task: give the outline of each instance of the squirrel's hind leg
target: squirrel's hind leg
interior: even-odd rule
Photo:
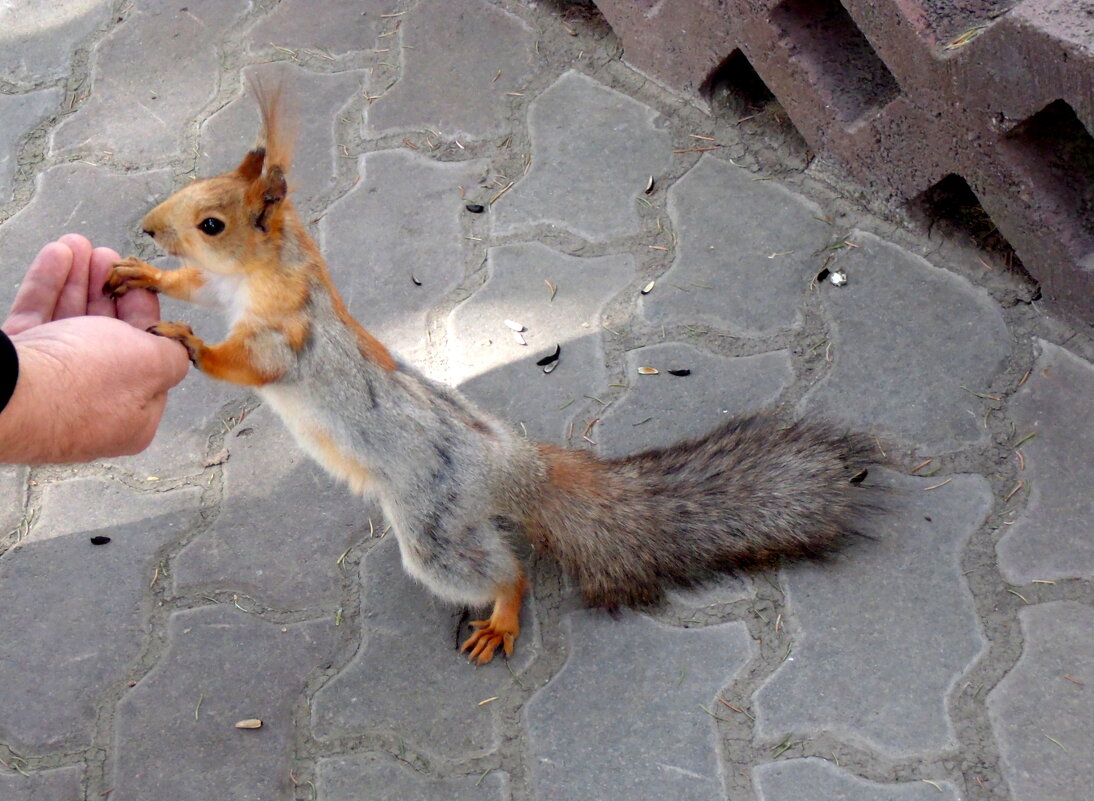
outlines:
[[[520,614],[527,582],[522,573],[518,572],[516,579],[511,583],[498,588],[490,618],[486,620],[472,621],[471,625],[477,629],[461,646],[461,652],[470,652],[467,657],[480,665],[490,662],[499,646],[501,646],[507,658],[512,655],[515,641],[520,632]]]

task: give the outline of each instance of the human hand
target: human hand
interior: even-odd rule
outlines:
[[[72,462],[137,453],[150,443],[165,407],[167,391],[183,379],[190,365],[184,348],[174,342],[143,331],[160,317],[157,297],[140,289],[115,301],[101,294],[101,286],[119,254],[107,248],[95,248],[82,236],[70,234],[44,247],[31,264],[3,327],[18,351],[20,372],[14,394],[0,416],[0,461],[24,463]]]

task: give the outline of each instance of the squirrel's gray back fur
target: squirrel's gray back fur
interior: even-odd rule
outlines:
[[[871,441],[864,436],[844,433],[820,422],[784,423],[764,414],[730,420],[704,437],[606,462],[580,452],[540,447],[547,466],[547,488],[530,523],[531,540],[577,578],[586,603],[610,607],[658,603],[666,586],[692,586],[720,573],[788,557],[817,556],[829,552],[844,536],[856,532],[864,516],[877,508],[878,487],[859,484],[867,467],[877,461]]]

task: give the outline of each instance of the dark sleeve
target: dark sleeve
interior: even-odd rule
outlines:
[[[14,392],[19,372],[17,352],[14,345],[6,335],[0,330],[0,412],[5,407]]]

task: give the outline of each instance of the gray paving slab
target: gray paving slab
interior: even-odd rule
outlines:
[[[569,407],[587,396],[599,394],[607,384],[601,317],[605,304],[635,277],[634,259],[628,254],[586,258],[564,255],[539,243],[500,246],[489,250],[487,264],[489,276],[485,284],[451,313],[448,319],[449,380],[476,401],[536,438],[559,440],[574,412]],[[535,362],[553,352],[557,344],[561,349],[557,367],[548,375]],[[519,341],[505,321],[516,323],[524,328]],[[547,280],[555,287],[553,298]]]
[[[1016,425],[1014,442],[1035,435],[1020,444],[1025,469],[1018,478],[1028,485],[1028,499],[1021,515],[1007,528],[998,546],[1000,566],[1007,578],[1016,583],[1035,579],[1048,580],[1078,576],[1094,579],[1094,492],[1075,492],[1075,487],[1094,487],[1094,367],[1050,342],[1038,341],[1039,356],[1028,379],[1011,400],[1009,407]]]
[[[150,601],[146,592],[163,548],[183,536],[197,521],[200,492],[191,488],[162,493],[137,493],[102,479],[79,479],[48,485],[43,492],[41,516],[25,538],[0,558],[0,625],[5,633],[0,643],[0,685],[5,688],[5,702],[0,717],[0,740],[29,754],[58,753],[85,747],[91,743],[104,695],[122,680],[147,641]],[[95,546],[90,538],[108,536],[110,542]]]
[[[823,759],[810,758],[789,760],[759,766],[752,771],[758,790],[759,801],[797,801],[808,798],[825,799],[829,801],[934,801],[961,801],[956,788],[947,781],[884,783],[870,781],[854,775]]]
[[[716,329],[744,336],[759,336],[801,324],[800,308],[822,260],[817,256],[833,237],[833,228],[822,220],[823,213],[816,203],[773,182],[763,181],[740,167],[706,156],[668,190],[668,210],[679,240],[673,265],[658,281],[653,291],[640,299],[640,307],[647,320],[656,325],[701,322]]]
[[[28,471],[26,467],[10,466],[0,466],[0,535],[4,535],[16,529],[25,520],[25,508],[27,489]]]
[[[117,705],[116,737],[112,745],[111,797],[128,801],[154,798],[158,801],[191,801],[209,798],[229,798],[241,801],[288,801],[296,797],[290,777],[295,737],[294,707],[302,699],[306,679],[331,661],[336,629],[332,618],[281,624],[263,621],[226,604],[173,612],[168,624],[168,649],[156,665]],[[261,729],[236,728],[238,721],[260,719]]]
[[[957,556],[993,507],[988,482],[976,475],[955,476],[949,484],[927,492],[938,481],[894,475],[883,477],[901,493],[892,512],[876,524],[877,541],[860,543],[825,564],[799,564],[782,570],[791,627],[792,653],[755,694],[758,736],[774,741],[792,731],[799,736],[827,732],[893,756],[926,754],[955,746],[955,733],[947,711],[947,700],[959,678],[980,654],[985,644]]]
[[[276,54],[280,48],[311,50],[333,56],[341,56],[351,52],[388,46],[379,40],[380,34],[393,30],[398,19],[398,0],[324,0],[322,13],[316,13],[312,0],[286,0],[257,22],[248,32],[247,41],[251,49],[261,53]]]
[[[467,214],[459,187],[474,187],[485,174],[488,164],[481,160],[443,164],[411,151],[399,150],[374,153],[362,156],[357,163],[361,180],[352,190],[332,204],[320,223],[320,235],[331,274],[353,315],[386,344],[411,360],[421,361],[428,353],[426,323],[428,311],[463,280],[468,245],[459,217]]]
[[[570,657],[558,674],[526,703],[523,715],[534,799],[642,798],[715,799],[723,798],[715,722],[708,712],[716,694],[746,663],[754,650],[743,623],[731,623],[695,629],[672,628],[631,612],[616,620],[604,612],[588,610],[565,616]]]
[[[370,514],[377,525],[380,518],[375,508],[323,473],[297,446],[276,415],[264,407],[246,417],[223,443],[229,454],[224,465],[224,496],[219,515],[206,530],[183,548],[174,561],[172,575],[176,591],[185,594],[225,588],[248,596],[247,608],[256,603],[298,609],[334,604],[341,596],[342,569],[336,564],[340,556],[369,532]]]
[[[565,228],[591,241],[602,241],[640,231],[636,200],[642,196],[651,175],[656,176],[668,167],[671,157],[670,137],[656,111],[575,71],[568,71],[530,104],[528,127],[532,145],[532,159],[530,172],[493,206],[494,222],[498,234],[511,233],[525,226],[544,224]]]
[[[163,169],[140,173],[120,174],[82,162],[55,166],[38,174],[33,199],[0,225],[0,251],[5,255],[0,267],[0,309],[8,307],[27,268],[40,248],[47,242],[69,232],[79,233],[88,237],[94,245],[110,246],[120,251],[127,249],[131,234],[137,230],[139,221],[149,209],[169,192],[171,184],[170,170]]]
[[[627,351],[624,381],[630,386],[623,397],[604,412],[596,429],[600,455],[615,457],[654,447],[664,447],[708,432],[729,416],[754,412],[774,405],[793,378],[789,354],[784,350],[754,356],[729,358],[717,356],[683,343],[665,343]],[[655,375],[638,374],[639,367],[651,367],[660,371]],[[689,376],[670,375],[669,370],[690,370]]]
[[[838,288],[824,281],[817,286],[832,321],[831,370],[801,402],[802,411],[821,412],[859,429],[894,435],[918,445],[928,455],[986,441],[983,404],[973,393],[987,391],[1012,349],[1013,338],[1005,326],[1001,312],[984,291],[897,246],[860,231],[850,237],[857,247],[844,249],[838,266],[846,272],[849,283]]]
[[[1094,764],[1089,758],[1089,744],[1094,741],[1094,668],[1094,641],[1089,634],[1094,630],[1094,611],[1088,603],[1052,602],[1021,609],[1019,613],[1023,639],[1023,652],[1016,665],[988,695],[987,707],[1000,748],[1002,769],[1016,801],[1062,801],[1086,797],[1094,780]]]
[[[60,0],[48,3],[7,3],[0,10],[0,72],[13,81],[32,83],[56,80],[68,74],[76,50],[88,36],[108,22],[114,4],[109,0]]]
[[[0,770],[0,792],[7,801],[83,801],[85,795],[80,785],[81,773],[79,769],[74,767],[63,767],[26,775],[13,771]]]
[[[97,155],[106,150],[128,163],[165,157],[179,149],[181,132],[214,95],[219,75],[220,57],[218,47],[226,31],[239,21],[249,5],[245,0],[189,0],[185,6],[174,4],[136,4],[126,7],[124,21],[112,29],[95,47],[91,58],[91,90],[84,103],[57,126],[50,140],[53,154],[79,152]],[[184,63],[188,78],[181,81],[178,68]],[[128,69],[136,61],[140,64],[138,69]]]
[[[361,606],[362,646],[350,663],[314,695],[312,726],[317,736],[327,739],[362,733],[389,732],[421,752],[448,759],[463,759],[493,752],[501,741],[497,723],[503,704],[484,701],[514,690],[519,673],[533,660],[537,649],[536,630],[527,606],[510,671],[500,657],[486,666],[474,667],[457,651],[457,643],[468,635],[471,629],[458,630],[460,610],[442,603],[403,572],[395,537],[390,534],[364,557],[361,567]]]
[[[294,148],[291,176],[292,200],[306,223],[314,218],[322,206],[318,200],[334,188],[339,163],[348,159],[343,142],[337,140],[336,133],[346,105],[366,90],[368,71],[352,70],[331,74],[317,74],[294,65],[273,70],[269,65],[257,65],[243,69],[239,96],[220,109],[202,124],[199,132],[200,152],[197,165],[198,174],[206,176],[233,170],[254,145],[260,129],[259,114],[247,82],[257,76],[267,79],[280,80],[288,102],[293,104],[294,125],[298,128],[298,145]]]
[[[6,119],[5,125],[0,130],[0,202],[7,202],[12,196],[12,180],[15,174],[18,155],[17,146],[35,126],[56,110],[61,97],[61,90],[54,88],[50,88],[19,95],[0,95],[0,118]]]
[[[535,35],[531,28],[516,16],[482,0],[465,0],[456,4],[447,0],[423,0],[402,17],[402,72],[399,80],[370,106],[367,130],[374,135],[397,131],[434,130],[451,137],[479,138],[498,134],[507,128],[508,107],[524,88],[533,68]]]
[[[361,756],[333,757],[320,760],[317,765],[317,781],[318,801],[355,801],[365,796],[372,801],[410,801],[414,799],[445,799],[451,801],[505,801],[510,798],[508,777],[504,772],[491,770],[477,775],[454,779],[441,779],[426,775],[385,755],[370,754]]]

